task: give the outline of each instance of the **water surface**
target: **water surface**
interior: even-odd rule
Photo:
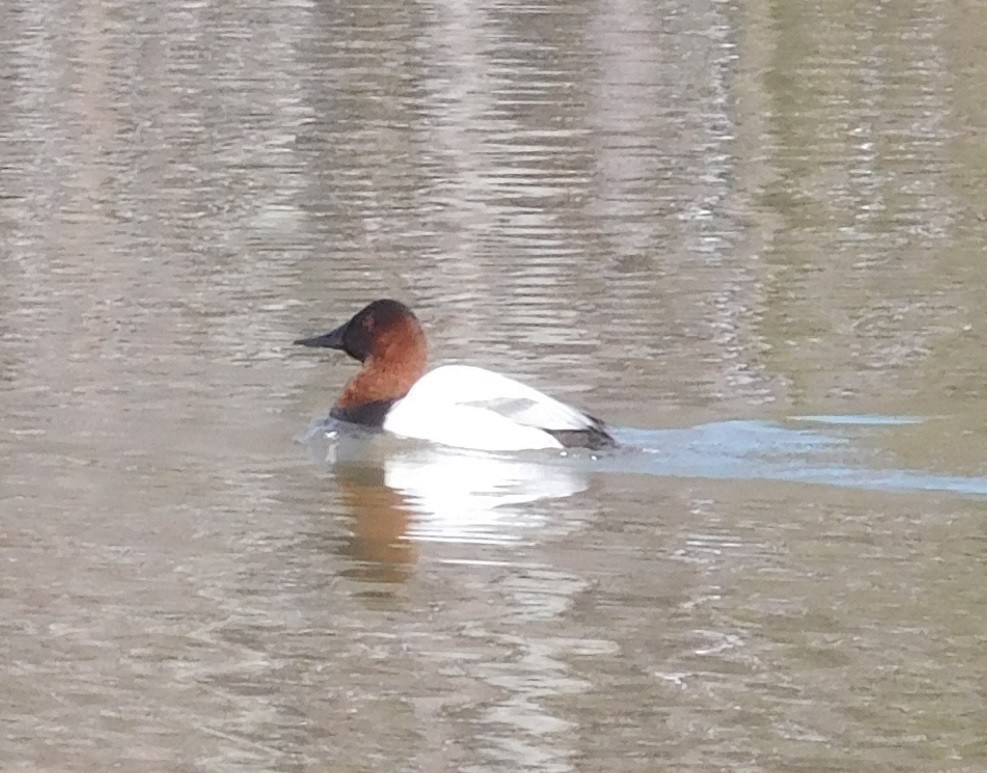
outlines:
[[[0,7],[0,456],[0,757],[11,770],[786,770],[977,770],[987,767],[985,544],[987,441],[985,100],[987,11],[972,3],[741,4],[728,2],[385,3],[147,4],[72,1]],[[354,458],[328,455],[334,443],[296,442],[354,371],[355,363],[289,346],[301,334],[331,327],[380,295],[405,299],[425,321],[435,362],[467,362],[506,373],[611,420],[631,449],[596,458],[477,455],[386,443]]]

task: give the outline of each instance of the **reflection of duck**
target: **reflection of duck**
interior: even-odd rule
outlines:
[[[330,421],[329,425],[311,430],[305,440],[312,460],[330,465],[343,493],[343,501],[355,518],[354,536],[367,542],[359,557],[370,557],[366,550],[376,541],[375,559],[389,563],[415,561],[415,553],[400,549],[404,540],[459,542],[509,542],[517,539],[519,530],[538,522],[527,505],[541,500],[563,498],[586,489],[586,476],[573,466],[473,452],[467,452],[426,445],[413,446],[390,437],[348,432],[345,424]]]
[[[353,516],[353,532],[350,552],[354,558],[381,566],[399,567],[414,564],[417,560],[417,553],[412,543],[405,539],[411,512],[402,494],[384,485],[382,470],[373,468],[342,465],[335,470],[335,479],[339,486],[344,504]],[[392,581],[405,579],[403,574],[379,576],[379,572],[373,572],[374,579]]]
[[[300,345],[340,349],[364,364],[362,370],[349,381],[331,413],[338,420],[382,429],[390,433],[456,447],[489,450],[509,450],[576,447],[598,449],[616,445],[604,423],[519,382],[496,373],[476,367],[456,365],[443,366],[426,373],[427,349],[425,335],[417,318],[408,307],[394,300],[378,300],[367,306],[346,323],[330,332],[296,341]]]
[[[560,465],[545,465],[530,461],[479,454],[467,454],[428,449],[426,453],[390,459],[386,467],[384,479],[387,486],[402,493],[417,516],[412,522],[411,535],[419,539],[455,542],[502,542],[517,539],[517,529],[539,523],[531,508],[521,506],[543,500],[564,498],[584,490],[587,485],[585,477],[576,470]]]

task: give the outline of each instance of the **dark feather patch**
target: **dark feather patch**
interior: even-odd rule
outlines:
[[[594,426],[580,430],[559,430],[545,429],[544,431],[553,437],[566,448],[586,448],[592,450],[602,450],[616,447],[617,443],[605,430],[602,424],[598,422]]]
[[[362,405],[353,407],[336,407],[330,412],[330,416],[341,421],[368,427],[381,428],[388,412],[397,400],[380,400],[366,403]]]

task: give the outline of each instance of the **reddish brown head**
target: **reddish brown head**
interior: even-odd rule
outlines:
[[[408,307],[396,300],[376,300],[356,314],[351,320],[330,332],[294,342],[299,345],[340,349],[364,364],[362,370],[348,382],[333,411],[337,417],[360,423],[379,425],[391,404],[405,395],[425,371],[427,363],[427,342],[418,319]]]

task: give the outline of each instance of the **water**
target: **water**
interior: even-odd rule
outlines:
[[[0,376],[0,757],[6,770],[96,770],[977,770],[987,767],[984,564],[987,478],[985,105],[987,11],[971,4],[754,4],[713,3],[340,3],[237,4],[7,3],[0,10]],[[325,435],[298,442],[356,367],[341,356],[290,347],[299,335],[332,326],[375,297],[400,296],[421,314],[436,362],[467,362],[510,374],[612,421],[627,448],[606,455],[484,455],[375,440],[353,447]]]

